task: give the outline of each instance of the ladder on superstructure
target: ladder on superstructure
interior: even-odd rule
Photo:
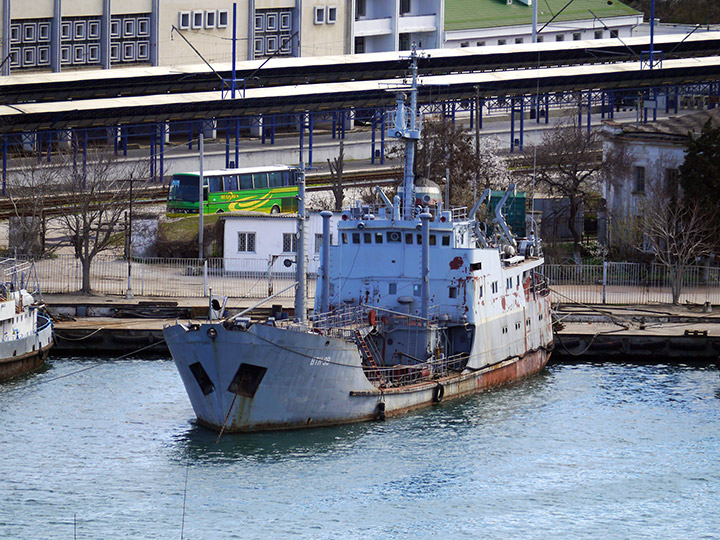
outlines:
[[[374,355],[370,346],[359,330],[355,330],[355,340],[363,355],[365,359],[372,368],[379,370],[379,366],[375,359],[375,355],[378,355],[379,357],[379,351],[375,350],[375,354]]]

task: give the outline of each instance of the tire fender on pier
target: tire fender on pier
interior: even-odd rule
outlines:
[[[433,390],[433,392],[432,401],[435,403],[439,403],[443,400],[444,396],[444,387],[441,383],[437,383],[437,384]]]

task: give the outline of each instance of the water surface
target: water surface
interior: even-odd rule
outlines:
[[[352,538],[623,539],[720,538],[720,378],[715,368],[618,364],[552,366],[534,379],[383,422],[277,433],[224,435],[218,443],[216,434],[193,424],[193,414],[173,364],[167,360],[126,360],[55,358],[49,371],[0,386],[0,538],[35,539],[77,538],[118,539]]]

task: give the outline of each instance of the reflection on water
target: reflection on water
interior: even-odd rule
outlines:
[[[55,359],[51,370],[0,386],[0,538],[72,538],[77,515],[77,538],[179,538],[182,526],[184,538],[440,538],[655,538],[712,538],[720,528],[716,502],[720,497],[720,379],[715,368],[621,364],[552,366],[540,375],[512,385],[379,422],[280,432],[222,435],[197,425],[179,377],[171,361]]]

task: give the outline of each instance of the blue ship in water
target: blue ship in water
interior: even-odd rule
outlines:
[[[400,194],[391,201],[380,192],[384,205],[376,207],[358,205],[343,212],[336,231],[337,245],[330,245],[330,212],[324,212],[322,263],[312,320],[305,319],[303,192],[301,183],[298,228],[298,277],[295,320],[253,323],[240,315],[211,323],[165,327],[164,334],[199,423],[222,432],[260,431],[347,423],[379,419],[506,383],[537,373],[547,364],[553,345],[549,292],[542,270],[544,260],[535,225],[530,219],[528,238],[515,237],[501,212],[513,189],[512,185],[495,206],[491,230],[477,217],[481,206],[490,204],[490,190],[486,190],[471,209],[443,207],[439,194],[415,189],[413,170],[415,146],[420,137],[422,119],[417,108],[417,57],[414,50],[411,56],[412,86],[399,90],[397,109],[386,127],[389,135],[405,142],[405,171]],[[409,106],[402,90],[409,92]]]

